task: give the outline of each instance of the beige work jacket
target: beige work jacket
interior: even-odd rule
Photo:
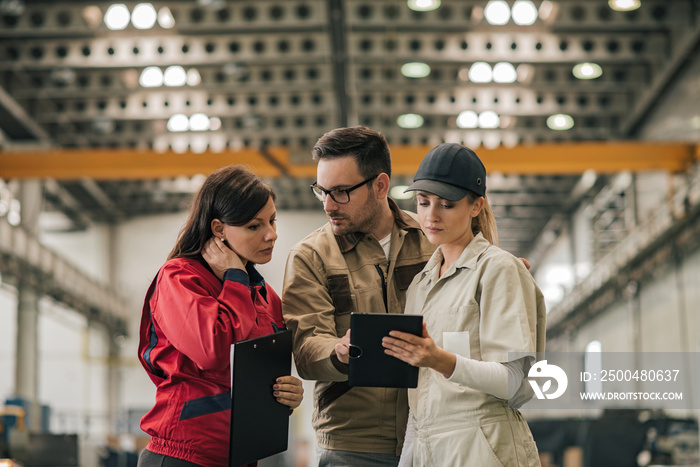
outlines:
[[[517,359],[510,352],[533,354],[544,351],[545,311],[543,298],[531,275],[520,260],[488,242],[481,234],[477,234],[457,261],[439,278],[439,272],[443,259],[441,249],[437,250],[422,272],[416,276],[408,291],[406,313],[423,315],[429,333],[438,346],[458,355],[482,361],[505,362]],[[414,466],[443,466],[450,465],[490,467],[510,466],[539,466],[537,450],[527,425],[518,411],[508,408],[507,401],[450,381],[434,370],[421,367],[418,388],[409,390],[409,399],[416,435],[414,450]]]
[[[293,248],[288,256],[282,297],[284,320],[294,335],[294,358],[301,378],[315,380],[313,424],[320,447],[360,452],[400,454],[407,421],[408,407],[406,389],[347,387],[347,366],[335,359],[334,346],[350,327],[350,313],[404,313],[405,293],[413,278],[424,266],[434,250],[420,229],[414,214],[401,211],[393,200],[389,200],[396,221],[392,230],[389,262],[377,239],[370,235],[356,234],[336,238],[328,224],[312,233]]]

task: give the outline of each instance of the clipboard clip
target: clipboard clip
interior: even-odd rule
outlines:
[[[356,345],[350,344],[349,345],[349,358],[356,359],[361,357],[363,352],[362,348]]]

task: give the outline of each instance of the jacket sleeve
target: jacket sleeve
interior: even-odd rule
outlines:
[[[479,327],[482,360],[486,361],[507,362],[536,352],[537,316],[538,301],[537,296],[538,290],[530,274],[520,261],[510,255],[504,255],[497,258],[492,258],[485,266],[480,286],[481,294],[479,306],[481,311]]]
[[[335,308],[328,290],[321,265],[315,266],[310,258],[298,248],[294,248],[289,254],[285,271],[282,304],[283,316],[288,327],[292,330],[294,338],[293,350],[296,366],[300,376],[305,379],[325,381],[347,381],[347,366],[339,362],[335,356],[334,348],[342,336],[337,335],[335,323]]]
[[[162,268],[151,306],[153,319],[174,347],[187,356],[202,370],[222,369],[229,365],[230,345],[239,340],[246,339],[255,325],[256,312],[246,280],[248,275],[237,269],[238,274],[227,274],[221,291],[218,296],[212,295],[205,285],[200,272],[190,269],[166,265]]]

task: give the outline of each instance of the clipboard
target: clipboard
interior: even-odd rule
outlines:
[[[232,397],[229,460],[229,467],[239,467],[286,450],[288,446],[289,418],[289,407],[278,402],[274,396],[272,387],[279,376],[291,375],[292,334],[289,329],[265,336],[237,342],[231,346]]]
[[[423,315],[412,315],[377,313],[351,313],[351,337],[348,382],[349,386],[407,388],[417,388],[418,376],[418,368],[389,355],[385,354],[382,339],[394,330],[410,333],[420,336],[422,332]]]

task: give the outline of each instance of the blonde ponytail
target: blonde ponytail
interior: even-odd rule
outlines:
[[[496,220],[487,198],[484,196],[484,204],[478,216],[472,219],[472,231],[475,235],[480,232],[481,232],[485,239],[493,245],[498,245],[498,238]],[[469,191],[468,198],[470,203],[474,203],[479,197],[479,196]]]

